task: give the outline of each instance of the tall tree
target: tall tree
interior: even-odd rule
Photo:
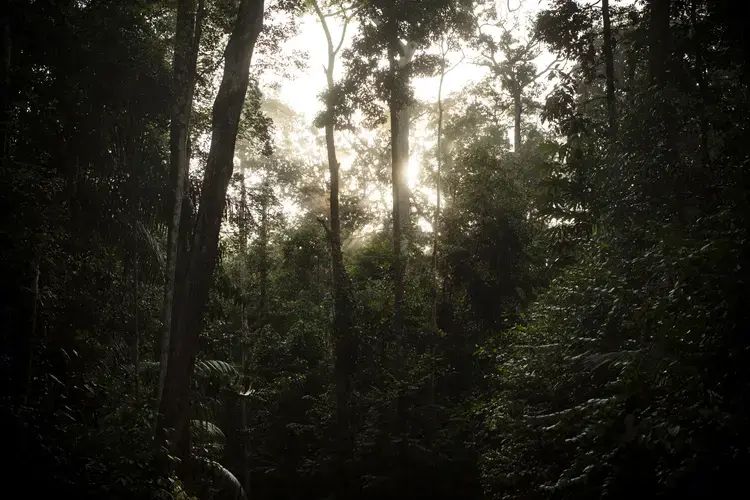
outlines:
[[[408,97],[409,80],[407,71],[413,57],[415,48],[413,44],[402,42],[395,27],[398,21],[395,17],[385,25],[388,35],[388,55],[391,85],[388,103],[390,120],[392,188],[393,260],[394,278],[394,321],[393,325],[396,350],[396,373],[399,380],[402,375],[405,360],[403,351],[405,280],[407,249],[405,233],[409,231],[410,215],[409,192],[407,180],[407,173],[409,154],[408,126],[410,117],[407,101]],[[398,410],[400,419],[404,410]]]
[[[652,84],[662,86],[666,83],[668,60],[671,49],[671,45],[672,39],[670,25],[670,16],[671,0],[649,0],[649,5],[648,50],[649,75]]]
[[[240,118],[249,81],[249,69],[256,42],[263,26],[264,0],[240,0],[235,20],[224,54],[224,67],[222,80],[213,106],[212,117],[212,139],[202,184],[194,241],[189,253],[180,257],[187,260],[187,273],[176,280],[178,292],[175,297],[176,303],[172,317],[169,357],[160,411],[159,429],[173,429],[170,447],[172,454],[186,461],[190,452],[188,425],[190,414],[188,395],[198,347],[198,339],[217,256],[220,228],[225,205],[227,188],[234,166],[234,153]]]
[[[10,123],[10,94],[11,90],[10,83],[10,77],[12,58],[13,46],[12,42],[10,2],[7,2],[4,6],[0,7],[0,55],[1,59],[0,64],[0,163],[4,168],[7,153],[7,133]]]
[[[540,71],[533,62],[541,53],[538,40],[533,38],[521,43],[512,33],[504,28],[500,23],[495,22],[479,26],[477,41],[480,48],[481,64],[489,68],[492,76],[500,84],[502,89],[510,99],[508,107],[511,111],[513,118],[513,146],[515,152],[520,152],[522,145],[522,132],[523,118],[529,104],[528,92],[539,79],[545,75],[558,63],[560,59],[555,59]],[[501,35],[496,39],[488,33],[482,32],[485,26],[501,28]]]
[[[204,0],[179,0],[177,9],[173,66],[173,104],[171,114],[170,137],[170,167],[172,190],[172,205],[171,218],[168,229],[167,256],[166,260],[161,339],[159,347],[159,377],[156,391],[156,406],[159,407],[166,377],[169,354],[171,329],[177,272],[177,257],[180,244],[180,223],[182,218],[184,191],[187,185],[190,156],[188,143],[196,75],[196,67],[205,7]]]
[[[613,48],[614,40],[611,27],[609,0],[602,0],[603,39],[603,50],[605,62],[606,95],[607,103],[607,112],[610,135],[615,138],[617,132],[617,114],[615,88],[615,78]]]
[[[338,441],[337,452],[337,466],[339,478],[336,490],[337,496],[340,500],[351,498],[350,484],[350,473],[347,469],[347,464],[351,459],[352,454],[351,417],[350,405],[352,376],[354,368],[355,347],[351,305],[341,243],[341,224],[339,200],[340,166],[337,159],[335,137],[337,88],[334,79],[334,72],[336,59],[345,40],[346,31],[356,12],[352,7],[336,6],[342,19],[343,27],[338,42],[334,41],[327,19],[331,16],[325,13],[317,1],[313,0],[312,4],[325,34],[327,45],[327,63],[324,68],[327,85],[323,118],[330,182],[330,228],[324,225],[329,237],[331,248],[331,272],[334,301],[333,314],[334,370],[334,380],[336,391]]]

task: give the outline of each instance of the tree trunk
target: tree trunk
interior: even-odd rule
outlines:
[[[263,183],[261,197],[261,212],[260,237],[260,300],[259,302],[260,318],[267,318],[269,302],[268,295],[269,268],[268,261],[268,214],[270,199],[270,187],[266,178]]]
[[[313,5],[320,20],[325,33],[328,47],[328,63],[325,69],[327,85],[325,136],[330,179],[330,229],[326,228],[329,236],[331,251],[332,284],[334,301],[332,329],[332,336],[334,347],[334,377],[337,411],[337,430],[336,465],[338,479],[335,490],[338,500],[345,500],[354,496],[351,483],[352,478],[347,465],[353,455],[350,416],[351,381],[354,365],[355,350],[351,314],[351,304],[346,285],[347,279],[342,253],[339,196],[339,164],[337,160],[335,140],[335,120],[333,104],[335,58],[341,45],[336,49],[325,16],[315,1]],[[346,17],[344,27],[344,31],[349,21]],[[342,33],[341,43],[344,37]]]
[[[240,166],[241,197],[239,226],[241,271],[241,284],[242,288],[240,309],[241,325],[241,338],[239,339],[240,361],[242,380],[243,387],[247,378],[246,346],[245,341],[249,333],[247,314],[247,291],[245,287],[247,272],[247,240],[248,236],[247,223],[247,194],[245,178],[245,165],[241,161]],[[247,399],[243,397],[239,400],[240,410],[240,427],[242,434],[241,457],[240,461],[242,484],[249,499],[252,495],[248,445],[246,431],[248,423],[247,418]]]
[[[602,0],[603,34],[604,38],[603,45],[605,64],[606,94],[607,107],[609,131],[612,138],[616,137],[617,131],[617,114],[615,90],[615,78],[613,49],[614,41],[611,29],[610,17],[609,0]]]
[[[401,373],[404,362],[402,340],[404,319],[403,312],[405,294],[403,252],[404,213],[400,203],[403,198],[404,174],[403,154],[400,149],[403,144],[399,137],[402,130],[399,121],[404,100],[402,87],[405,82],[401,81],[397,58],[399,51],[399,41],[394,29],[391,38],[389,51],[390,67],[392,78],[392,86],[389,100],[391,144],[392,188],[393,256],[394,291],[394,318],[393,329],[396,352],[396,378],[400,382]]]
[[[650,13],[649,32],[648,36],[649,40],[649,75],[652,85],[663,85],[666,79],[668,58],[671,47],[670,20],[670,0],[650,0],[649,5]]]
[[[708,104],[708,90],[704,74],[703,48],[697,26],[697,0],[693,0],[691,3],[690,15],[692,32],[692,38],[695,61],[694,71],[701,103],[698,111],[699,115],[701,160],[702,167],[707,167],[710,163],[710,153],[708,144],[709,124],[706,111],[706,107]]]
[[[139,319],[139,282],[138,267],[139,263],[137,253],[134,258],[133,279],[133,317],[134,335],[133,352],[134,374],[134,384],[136,397],[138,397],[140,392],[140,342]]]
[[[0,7],[0,56],[2,60],[0,63],[0,166],[6,166],[6,157],[9,156],[8,137],[8,132],[10,128],[11,115],[10,111],[11,107],[11,100],[10,95],[11,89],[10,80],[12,45],[11,22],[10,17],[9,6]]]
[[[522,124],[522,90],[519,83],[515,82],[513,90],[514,114],[514,152],[519,154],[522,144],[521,126]]]
[[[686,168],[680,169],[680,157],[677,146],[679,133],[674,111],[674,104],[665,93],[664,95],[656,96],[653,113],[653,150],[661,156],[661,163],[669,166],[669,170],[680,173],[667,174],[665,170],[663,180],[655,185],[659,191],[654,193],[655,196],[663,196],[672,209],[677,225],[683,227],[688,223],[689,188],[691,171]],[[670,22],[671,0],[649,0],[649,76],[651,84],[657,91],[664,90],[670,86],[672,78],[669,71],[672,52],[672,38]]]
[[[179,309],[179,314],[172,315],[172,331],[163,396],[160,407],[161,413],[159,429],[173,429],[170,452],[185,462],[189,455],[189,429],[190,407],[188,398],[204,311],[206,305],[218,254],[219,235],[228,184],[232,174],[234,153],[240,118],[249,81],[249,68],[255,44],[262,28],[264,5],[263,0],[240,0],[237,17],[224,54],[224,72],[212,113],[212,139],[202,185],[194,242],[190,251],[184,258],[189,259],[186,276],[175,283],[185,299],[175,304],[175,310]]]
[[[398,463],[395,481],[401,489],[406,486],[407,477],[405,473],[406,447],[405,424],[406,405],[405,376],[405,357],[403,341],[404,327],[405,275],[406,241],[403,233],[408,230],[409,214],[409,207],[401,205],[406,197],[408,201],[408,187],[406,181],[406,171],[409,153],[402,148],[409,143],[399,136],[409,130],[400,124],[400,118],[409,116],[402,112],[406,105],[406,90],[408,83],[398,59],[402,45],[399,38],[394,21],[389,27],[389,45],[388,50],[391,85],[389,100],[392,174],[392,193],[393,253],[394,309],[393,332],[395,355],[393,373],[396,383],[396,398],[392,424],[393,437],[400,438],[398,449]]]
[[[438,283],[439,279],[438,270],[439,235],[441,202],[441,180],[443,155],[442,146],[443,118],[444,111],[443,107],[442,96],[443,85],[446,72],[446,63],[445,54],[443,54],[438,92],[438,113],[437,146],[436,158],[437,162],[435,190],[436,188],[436,206],[433,224],[432,289],[432,305],[431,318],[434,331],[438,332]],[[433,405],[435,401],[436,377],[436,345],[432,344],[432,352],[429,401]]]
[[[408,76],[406,76],[406,72],[413,59],[416,47],[411,43],[399,43],[400,51],[400,56],[398,60],[398,78],[400,82],[398,90],[400,106],[397,112],[398,116],[397,124],[398,130],[396,141],[398,145],[397,151],[398,157],[397,163],[400,171],[400,176],[398,208],[402,238],[401,245],[402,265],[405,271],[407,263],[405,259],[410,225],[411,206],[410,201],[410,189],[408,183],[408,171],[410,152],[410,131],[412,107],[406,100],[406,88],[409,84]]]
[[[37,253],[33,258],[31,264],[32,283],[31,284],[31,311],[29,337],[28,341],[27,364],[24,376],[24,391],[23,404],[27,406],[31,393],[32,386],[31,382],[33,373],[34,359],[36,349],[37,337],[39,293],[39,283],[41,274],[39,262],[41,256]]]
[[[410,148],[410,143],[409,138],[411,119],[411,106],[404,104],[398,113],[398,132],[397,141],[399,142],[398,149],[399,158],[398,162],[401,173],[401,180],[399,188],[399,194],[398,206],[402,236],[402,258],[406,258],[406,251],[409,233],[411,208],[410,201],[410,190],[408,182],[408,171]],[[406,268],[406,261],[404,260],[402,265]]]
[[[169,356],[171,329],[176,279],[177,259],[184,193],[188,177],[190,154],[188,146],[189,132],[189,122],[192,106],[196,75],[197,56],[199,47],[204,9],[204,0],[200,0],[196,12],[196,0],[180,0],[178,4],[176,28],[176,37],[173,62],[173,83],[174,101],[171,112],[170,141],[170,170],[172,182],[172,217],[168,230],[168,237],[162,317],[162,328],[159,353],[160,366],[158,383],[156,389],[156,408],[160,406]]]
[[[400,372],[404,363],[402,340],[404,316],[406,253],[406,234],[409,230],[410,216],[409,190],[407,180],[407,174],[409,151],[409,134],[410,114],[407,103],[407,90],[409,83],[406,70],[412,59],[415,47],[409,43],[404,45],[398,38],[396,31],[392,29],[389,51],[390,69],[392,77],[392,85],[389,101],[389,109],[391,120],[391,144],[393,216],[393,234],[394,302],[394,334],[396,346],[396,371]]]

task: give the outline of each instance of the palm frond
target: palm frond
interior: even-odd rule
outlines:
[[[190,425],[191,433],[194,438],[215,443],[222,444],[226,441],[226,437],[219,427],[211,422],[203,420],[191,420]]]
[[[228,489],[232,491],[235,499],[247,500],[245,492],[236,476],[218,462],[204,457],[198,457],[198,459],[204,472],[208,474],[216,481],[217,485],[220,489]]]
[[[229,363],[219,360],[204,360],[196,363],[195,371],[197,375],[206,378],[215,378],[228,380],[232,381],[239,377],[239,373],[235,367]]]

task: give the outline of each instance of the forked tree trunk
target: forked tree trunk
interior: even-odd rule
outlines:
[[[227,188],[233,171],[233,160],[239,123],[249,80],[249,69],[255,44],[262,28],[264,5],[263,0],[240,0],[236,19],[224,55],[224,72],[212,113],[212,139],[202,185],[194,242],[190,251],[183,259],[188,259],[186,275],[175,282],[182,298],[175,304],[172,322],[169,356],[163,394],[160,407],[160,429],[172,429],[169,450],[185,463],[189,455],[189,433],[188,424],[190,417],[189,389],[193,373],[204,312],[218,254],[219,233],[225,205]]]
[[[156,408],[160,406],[168,362],[176,280],[177,260],[184,194],[187,182],[190,158],[188,143],[189,135],[189,122],[192,106],[196,75],[196,68],[204,11],[204,0],[199,0],[196,11],[196,0],[180,0],[178,4],[176,28],[176,37],[173,62],[173,84],[174,100],[171,112],[170,139],[170,170],[172,186],[172,216],[168,230],[168,236],[162,316],[162,328],[159,346],[159,377],[155,393]]]
[[[346,286],[347,278],[342,253],[339,196],[340,166],[337,160],[335,140],[335,122],[333,101],[334,83],[334,69],[336,56],[341,46],[349,19],[345,19],[340,43],[335,47],[325,16],[317,3],[312,2],[325,33],[328,47],[328,63],[325,69],[327,84],[325,135],[327,156],[330,178],[330,226],[327,230],[331,247],[332,286],[334,299],[332,333],[334,348],[334,378],[337,412],[337,428],[336,465],[338,480],[335,489],[338,500],[345,500],[352,497],[351,475],[347,467],[353,454],[350,417],[351,382],[354,369],[355,350],[350,297]]]

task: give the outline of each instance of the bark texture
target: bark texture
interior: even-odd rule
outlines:
[[[190,251],[178,256],[177,268],[180,269],[180,258],[187,261],[185,276],[178,276],[176,299],[172,321],[169,355],[163,395],[160,407],[160,429],[171,429],[169,448],[172,454],[186,461],[190,450],[188,424],[190,417],[189,388],[193,373],[202,321],[218,253],[219,232],[225,205],[227,188],[233,171],[233,160],[240,117],[249,81],[249,69],[254,48],[263,24],[264,0],[240,0],[238,7],[238,13],[224,53],[224,72],[212,113],[212,138],[202,186],[194,240]]]
[[[167,252],[162,317],[162,331],[159,346],[159,377],[156,390],[156,406],[160,405],[168,363],[176,279],[178,249],[180,245],[179,238],[185,188],[187,183],[190,155],[188,144],[189,136],[189,121],[192,107],[196,75],[196,67],[204,10],[204,0],[180,0],[178,4],[173,65],[173,86],[174,100],[171,112],[170,139],[170,170],[172,186],[172,217],[168,230]]]

